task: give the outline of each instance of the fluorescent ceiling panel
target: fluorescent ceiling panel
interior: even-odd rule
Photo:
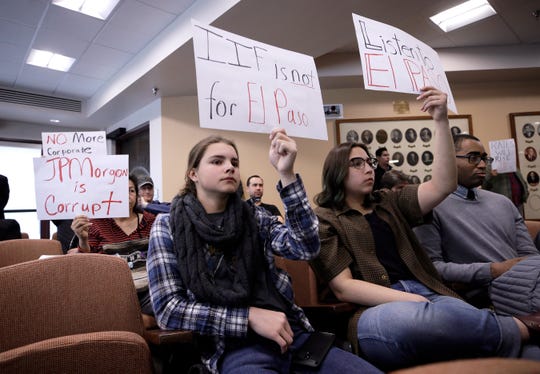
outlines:
[[[53,0],[51,4],[59,6],[78,12],[97,18],[104,20],[106,19],[115,7],[118,4],[119,0]]]
[[[47,51],[42,50],[32,49],[28,58],[27,63],[31,65],[42,67],[65,72],[69,70],[76,59]]]
[[[439,26],[443,31],[448,32],[488,17],[497,13],[486,0],[470,0],[431,17],[430,18],[433,22]]]

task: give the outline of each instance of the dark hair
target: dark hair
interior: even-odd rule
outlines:
[[[185,185],[179,194],[184,195],[191,193],[196,196],[196,187],[194,183],[189,176],[192,169],[196,169],[199,165],[201,160],[205,153],[208,147],[213,144],[219,143],[223,143],[233,147],[238,156],[238,151],[236,146],[234,142],[230,140],[217,135],[213,135],[205,138],[198,142],[191,150],[188,157],[188,163],[185,176]]]
[[[386,147],[381,147],[377,149],[375,153],[376,157],[380,157],[381,156],[383,152],[388,151]]]
[[[345,194],[344,183],[349,171],[349,157],[353,148],[361,148],[370,156],[369,150],[365,144],[352,142],[346,142],[340,144],[332,149],[328,154],[323,165],[322,178],[322,191],[314,197],[316,204],[322,207],[333,208],[342,208],[345,204]],[[371,196],[366,196],[364,203],[368,205],[371,200]]]
[[[129,176],[129,180],[134,184],[136,195],[135,204],[133,208],[133,211],[136,213],[142,213],[143,211],[139,204],[139,195],[138,180],[136,176],[132,172]]]
[[[252,175],[249,177],[248,178],[246,182],[246,186],[249,186],[250,184],[251,179],[254,178],[260,178],[262,180],[264,179],[258,175]]]
[[[4,209],[8,202],[9,201],[10,191],[8,179],[5,175],[0,175],[0,219],[4,219]]]
[[[456,152],[460,150],[461,150],[461,146],[464,140],[468,140],[467,139],[476,141],[480,142],[480,140],[476,137],[472,135],[463,133],[459,133],[454,135],[453,136],[454,147]]]
[[[382,188],[392,189],[394,186],[402,184],[409,184],[410,180],[409,176],[401,171],[393,169],[392,170],[386,171],[381,178],[380,184]]]

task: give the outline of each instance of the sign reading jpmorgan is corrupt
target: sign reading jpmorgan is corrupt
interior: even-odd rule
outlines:
[[[129,174],[128,155],[107,155],[101,145],[101,138],[81,137],[73,137],[75,133],[49,133],[44,136],[44,152],[51,152],[48,156],[34,158],[34,167],[37,211],[39,220],[71,219],[78,215],[84,214],[91,218],[118,217],[125,217],[129,215]],[[65,142],[64,147],[59,143]]]

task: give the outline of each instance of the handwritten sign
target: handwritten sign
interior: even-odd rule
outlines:
[[[45,157],[63,157],[84,156],[101,154],[106,155],[107,153],[106,142],[106,133],[103,131],[82,131],[80,132],[48,132],[42,133],[43,155]]]
[[[129,172],[128,155],[77,155],[73,156],[44,157],[34,158],[34,168],[36,188],[36,203],[39,220],[70,219],[82,214],[92,218],[115,217],[127,217],[129,213],[129,203],[128,180]]]
[[[365,87],[366,89],[410,93],[418,94],[421,87],[428,86],[433,86],[448,94],[448,108],[457,114],[457,110],[449,84],[437,53],[430,47],[424,43],[399,29],[370,19],[352,14],[359,48]]]
[[[502,139],[504,140],[489,141],[490,156],[494,158],[492,169],[496,169],[498,173],[505,173],[514,172],[517,170],[516,161],[516,152],[514,139]]]
[[[258,42],[192,20],[194,49],[197,81],[200,126],[206,128],[263,133],[269,133],[274,127],[283,127],[290,136],[327,140],[327,130],[318,77],[314,61],[312,57]]]

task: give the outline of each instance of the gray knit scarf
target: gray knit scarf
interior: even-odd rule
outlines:
[[[174,246],[181,278],[187,288],[193,292],[198,301],[205,302],[226,306],[238,306],[247,305],[251,294],[251,286],[262,259],[262,253],[259,242],[257,225],[253,213],[252,208],[235,194],[230,194],[224,216],[224,227],[218,227],[210,221],[207,214],[198,199],[192,194],[176,195],[171,205],[170,220]],[[224,287],[218,282],[214,282],[214,278],[209,270],[205,255],[206,245],[211,245],[222,250],[227,258],[236,257],[236,271],[228,271],[228,275],[233,287]]]

